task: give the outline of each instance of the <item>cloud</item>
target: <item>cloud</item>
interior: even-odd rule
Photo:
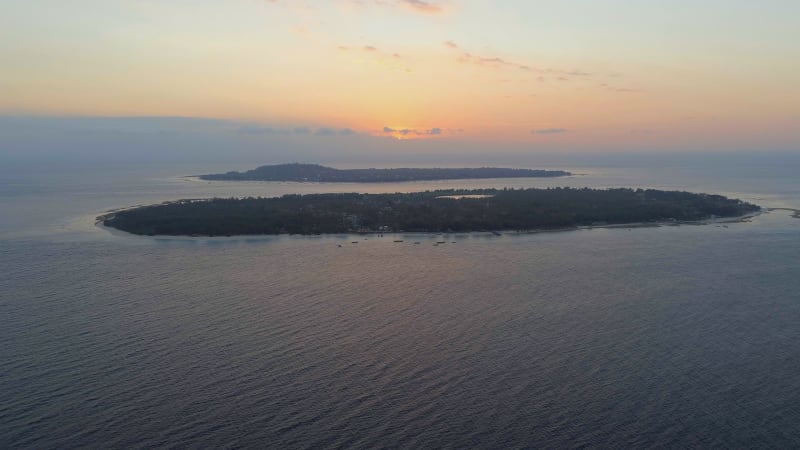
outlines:
[[[512,64],[502,58],[495,57],[487,58],[479,57],[478,59],[478,63],[483,64],[506,66],[508,66]]]
[[[522,64],[511,61],[495,56],[477,56],[467,52],[463,52],[458,56],[457,61],[461,63],[470,63],[480,66],[484,66],[496,68],[515,68],[530,72],[544,72],[543,70],[535,69],[529,65],[525,64]],[[450,47],[455,49],[456,47]]]
[[[581,78],[586,79],[596,77],[598,74],[578,69],[564,70],[566,69],[536,67],[530,64],[515,61],[492,55],[478,55],[465,51],[461,51],[456,58],[457,62],[464,64],[471,64],[479,66],[497,69],[516,69],[531,73],[536,76],[538,81],[542,82],[546,81],[545,75],[552,77],[553,80],[568,81],[573,78]],[[462,50],[460,46],[452,41],[446,41],[442,43],[448,48],[452,50]]]
[[[566,72],[566,75],[582,77],[587,77],[593,75],[592,73],[576,69],[577,70],[573,70]]]
[[[408,7],[418,12],[429,14],[437,14],[442,12],[444,8],[423,0],[400,0],[400,2],[404,4]]]
[[[337,129],[329,127],[320,127],[315,130],[313,134],[315,136],[320,136],[324,137],[333,136],[346,136],[357,135],[356,131],[350,128]]]
[[[318,128],[314,133],[315,136],[333,136],[337,134],[336,130],[335,130],[331,128],[327,128],[323,127],[324,128]]]
[[[362,58],[368,58],[392,70],[400,70],[404,68],[400,64],[404,64],[405,58],[399,52],[385,51],[381,50],[379,47],[372,45],[353,46],[341,45],[337,45],[336,48],[341,52],[350,54]],[[405,67],[406,72],[410,70]]]
[[[391,7],[403,7],[408,10],[413,12],[432,15],[444,12],[444,8],[431,1],[423,0],[350,0],[351,4],[358,7],[372,6]]]
[[[311,128],[304,126],[291,126],[281,127],[267,126],[256,124],[233,124],[238,126],[232,130],[238,134],[246,135],[281,136],[291,136],[336,137],[362,136],[366,135],[348,127],[342,128],[338,128],[330,126],[321,126],[317,128]],[[426,128],[394,128],[386,126],[382,130],[383,134],[408,137],[419,136],[419,137],[430,136],[437,136],[465,132],[462,128],[455,129],[438,127]]]
[[[313,129],[302,125],[294,126],[278,127],[256,124],[249,124],[245,123],[237,126],[234,130],[236,133],[244,135],[262,135],[289,136],[293,135],[298,136],[306,136],[310,135],[322,137],[349,136],[358,135],[359,133],[351,128],[338,128],[330,126],[321,126]]]
[[[445,131],[439,127],[435,127],[428,129],[413,129],[409,128],[397,129],[385,126],[383,129],[383,133],[390,134],[400,134],[404,136],[429,136],[442,135]],[[464,129],[459,129],[455,132],[460,132]]]
[[[481,57],[477,59],[481,63],[489,64],[510,65],[511,63],[502,59],[503,58],[495,57]]]
[[[256,125],[244,125],[238,128],[238,133],[243,134],[271,134],[274,132],[273,128]]]
[[[639,93],[644,91],[641,89],[621,87],[608,84],[609,83],[602,83],[598,86],[612,92],[629,93]]]
[[[547,129],[542,129],[532,130],[532,133],[539,134],[549,135],[552,134],[558,134],[567,133],[568,131],[567,129],[563,128],[545,128]]]

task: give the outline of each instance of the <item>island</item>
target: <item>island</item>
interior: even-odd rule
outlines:
[[[220,174],[197,175],[203,180],[244,181],[284,181],[307,182],[340,182],[363,183],[396,182],[442,180],[465,179],[550,177],[568,176],[572,173],[560,170],[546,170],[482,167],[484,168],[404,168],[382,169],[371,168],[367,169],[338,169],[315,164],[290,163],[290,164],[267,165],[243,172],[232,171]]]
[[[336,234],[360,232],[461,232],[525,230],[549,230],[583,226],[606,226],[616,224],[699,221],[714,218],[740,217],[758,211],[758,206],[717,195],[646,189],[629,189],[550,188],[534,189],[439,190],[414,193],[374,194],[328,194],[286,195],[274,198],[219,198],[199,200],[184,200],[115,211],[99,218],[104,225],[138,235],[213,236],[290,234]]]

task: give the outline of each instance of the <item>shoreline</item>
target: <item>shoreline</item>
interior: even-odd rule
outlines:
[[[788,211],[792,213],[791,217],[796,219],[800,219],[800,209],[791,208],[783,207],[773,207],[771,208],[766,208],[767,213],[768,212],[775,211]]]
[[[270,182],[279,181],[338,183],[383,183],[466,180],[503,178],[546,178],[570,176],[570,172],[560,169],[489,167],[442,167],[346,168],[342,169],[315,163],[286,163],[262,165],[253,169],[240,171],[229,171],[224,173],[192,174],[203,181],[265,181]]]
[[[569,175],[526,177],[475,178],[441,179],[407,180],[371,181],[329,181],[307,180],[248,180],[226,179],[204,179],[199,175],[190,175],[178,176],[177,179],[181,179],[186,181],[202,183],[213,183],[217,182],[230,183],[266,183],[297,184],[308,185],[319,184],[342,185],[352,184],[357,185],[411,184],[416,183],[441,182],[449,182],[495,180],[525,180],[534,179],[538,180],[559,179],[565,179],[575,177],[587,176],[589,174],[583,173],[572,173],[571,171]]]
[[[580,225],[564,227],[521,230],[493,230],[453,232],[419,231],[410,232],[402,231],[383,232],[377,231],[338,233],[301,234],[246,234],[224,235],[146,235],[132,233],[104,224],[105,220],[112,217],[116,212],[148,206],[201,201],[206,199],[180,199],[182,200],[167,201],[151,205],[137,205],[109,210],[95,217],[95,226],[112,234],[120,233],[126,236],[155,239],[178,239],[185,240],[261,238],[278,237],[320,237],[343,236],[408,235],[414,236],[433,235],[437,236],[458,234],[460,235],[499,236],[508,235],[515,236],[532,234],[565,232],[598,229],[645,228],[674,227],[683,225],[700,226],[716,224],[743,223],[749,222],[761,214],[775,210],[784,210],[793,212],[792,218],[800,218],[800,209],[784,208],[762,208],[756,212],[734,217],[719,217],[709,218],[693,221],[665,221],[586,225]]]
[[[187,203],[208,200],[201,198],[196,198],[192,199],[183,199],[166,201],[147,205],[139,204],[130,206],[111,209],[104,212],[96,216],[95,217],[95,225],[102,224],[102,222],[114,216],[118,212],[141,208],[154,206]],[[128,234],[132,234],[134,233],[129,233],[122,230],[116,229]],[[114,227],[105,227],[109,229]]]

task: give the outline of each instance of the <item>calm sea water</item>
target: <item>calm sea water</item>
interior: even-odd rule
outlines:
[[[94,227],[93,217],[107,209],[180,198],[341,191],[395,192],[450,187],[557,186],[645,186],[723,193],[768,206],[800,208],[799,158],[775,162],[649,165],[562,165],[582,175],[558,180],[501,180],[383,185],[337,185],[281,183],[210,183],[181,179],[181,175],[229,169],[190,166],[14,169],[0,174],[0,448],[175,448],[196,447],[359,448],[678,447],[785,448],[800,447],[800,221],[779,210],[747,222],[722,225],[590,230],[522,235],[419,235],[170,239],[135,237]]]

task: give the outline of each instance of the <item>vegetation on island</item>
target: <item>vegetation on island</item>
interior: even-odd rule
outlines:
[[[546,170],[499,168],[486,167],[482,168],[436,168],[350,169],[342,170],[315,164],[291,163],[293,164],[266,165],[244,172],[233,171],[221,174],[200,175],[199,178],[205,180],[245,181],[281,181],[314,182],[396,182],[432,180],[540,177],[556,177],[572,175],[568,172],[559,170]]]
[[[105,225],[139,235],[164,235],[211,236],[277,234],[317,234],[363,232],[462,232],[549,229],[579,226],[631,223],[637,222],[696,221],[716,217],[731,217],[740,216],[759,210],[758,206],[716,195],[672,191],[629,189],[550,188],[546,189],[523,189],[443,190],[412,193],[378,194],[332,194],[286,195],[275,198],[218,198],[206,200],[186,200],[113,212],[104,218]]]

